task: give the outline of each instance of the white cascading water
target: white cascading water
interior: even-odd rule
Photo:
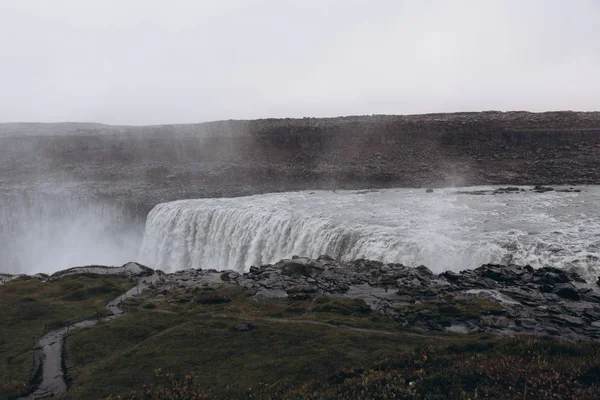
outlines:
[[[400,263],[411,266],[425,265],[436,272],[474,268],[486,263],[508,263],[529,264],[536,267],[549,265],[579,269],[585,276],[593,277],[600,269],[600,187],[588,186],[580,193],[519,193],[477,196],[470,194],[456,194],[457,190],[494,189],[490,187],[439,189],[429,194],[422,189],[394,189],[374,191],[323,191],[270,194],[239,198],[184,200],[157,205],[148,216],[139,258],[142,263],[167,271],[191,268],[204,268],[246,270],[251,266],[274,262],[293,255],[316,257],[323,253],[344,261],[360,258]]]

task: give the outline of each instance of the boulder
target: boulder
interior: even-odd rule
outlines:
[[[537,321],[535,319],[529,318],[521,318],[516,320],[516,323],[525,329],[530,330],[531,330],[535,329],[538,325]]]
[[[600,293],[596,293],[590,284],[582,281],[579,275],[571,271],[550,267],[535,269],[530,266],[488,264],[474,270],[466,270],[459,273],[448,271],[437,275],[424,266],[414,268],[363,259],[348,262],[331,260],[324,255],[317,260],[300,257],[253,269],[254,274],[245,274],[236,280],[240,286],[250,285],[255,301],[270,301],[274,299],[311,300],[340,293],[365,302],[378,315],[391,315],[409,328],[440,329],[449,325],[467,324],[469,331],[483,330],[500,334],[511,334],[525,331],[560,335],[568,340],[600,338],[600,330],[590,324],[600,318]],[[317,308],[347,314],[345,302],[339,299],[320,304]]]
[[[570,283],[563,284],[559,284],[555,285],[554,290],[555,293],[562,298],[570,300],[579,301],[580,299],[580,295],[576,288]]]
[[[235,326],[234,327],[233,329],[238,332],[246,332],[251,330],[255,328],[255,326],[252,322],[248,321],[244,322]]]
[[[277,264],[281,267],[281,273],[286,276],[313,276],[319,274],[325,269],[308,259],[304,258],[298,258],[290,260],[284,260]]]
[[[422,276],[431,277],[434,275],[432,271],[430,269],[423,265],[421,265],[417,267],[416,266],[415,270],[418,274]]]
[[[497,282],[509,283],[515,281],[516,277],[513,273],[508,267],[500,265],[488,264],[474,270],[479,273],[483,276],[491,279]]]
[[[315,296],[316,291],[317,293],[317,288],[313,286],[307,285],[297,285],[299,286],[294,286],[286,289],[286,292],[291,299],[296,300],[306,300],[310,299]]]
[[[553,321],[559,324],[568,326],[573,327],[580,327],[584,325],[585,324],[583,319],[578,317],[571,316],[565,315],[556,315],[552,317]]]
[[[221,280],[227,282],[237,279],[240,275],[237,271],[231,270],[225,270],[227,271],[223,271],[220,276]]]

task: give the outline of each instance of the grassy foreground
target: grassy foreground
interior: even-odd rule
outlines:
[[[230,290],[198,290],[182,293],[170,303],[154,303],[141,299],[130,303],[128,314],[118,320],[77,332],[71,337],[68,346],[70,371],[74,384],[65,399],[100,399],[109,397],[127,399],[384,399],[393,398],[416,399],[474,399],[479,398],[516,399],[548,399],[561,398],[598,399],[600,392],[600,350],[593,343],[570,343],[530,337],[500,338],[480,334],[468,335],[406,331],[390,319],[373,315],[362,301],[329,298],[265,304],[250,300],[243,291]],[[257,327],[245,332],[234,331],[233,326],[249,320]]]
[[[67,368],[73,383],[63,399],[224,399],[523,399],[600,399],[600,350],[595,343],[566,343],[555,339],[527,337],[502,338],[479,334],[466,335],[405,330],[390,318],[374,315],[363,301],[333,298],[257,303],[241,290],[233,288],[212,289],[204,288],[166,294],[166,301],[156,302],[144,296],[126,301],[127,313],[119,319],[72,332],[67,344]],[[92,316],[101,311],[105,302],[126,290],[131,284],[123,278],[99,276],[65,277],[59,282],[45,283],[30,279],[12,282],[0,288],[0,321],[2,328],[0,336],[0,398],[9,398],[24,388],[30,364],[32,340],[42,335],[45,323],[48,329],[63,325],[68,321]],[[489,312],[487,304],[453,304],[452,313]],[[233,328],[244,321],[251,321],[255,329],[239,331]]]
[[[44,283],[32,278],[19,278],[0,287],[0,399],[15,397],[25,389],[32,361],[32,346],[45,331],[63,326],[71,321],[77,321],[105,313],[104,305],[107,299],[113,299],[133,285],[126,279],[112,276],[69,276],[53,282]]]

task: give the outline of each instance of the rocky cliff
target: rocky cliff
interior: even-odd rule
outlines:
[[[600,177],[600,112],[559,112],[539,113],[517,112],[484,112],[476,113],[434,114],[406,116],[363,116],[332,118],[272,119],[249,121],[225,121],[200,124],[139,127],[118,127],[94,124],[0,124],[0,184],[52,182],[81,191],[83,187],[92,194],[124,199],[150,207],[158,202],[179,198],[240,195],[262,192],[314,188],[352,188],[406,186],[435,186],[489,184],[599,184]]]

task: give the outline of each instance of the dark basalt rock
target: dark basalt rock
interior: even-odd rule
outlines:
[[[432,271],[427,268],[426,266],[422,265],[415,268],[415,270],[422,276],[432,277],[434,275]]]
[[[580,193],[581,189],[572,188],[564,189],[556,189],[552,187],[538,185],[528,189],[516,187],[501,187],[496,189],[482,190],[464,190],[453,192],[456,194],[479,195],[494,195],[513,194],[525,192],[542,193],[552,192],[553,191],[563,193]]]
[[[457,272],[447,271],[437,275],[424,266],[412,268],[399,264],[386,264],[376,261],[362,259],[346,262],[323,256],[316,260],[299,257],[274,264],[250,268],[250,272],[235,278],[231,276],[232,283],[255,290],[258,298],[279,298],[283,296],[293,300],[313,301],[324,296],[364,300],[376,314],[391,316],[403,326],[431,330],[445,329],[463,332],[479,331],[502,334],[525,332],[529,333],[557,335],[570,340],[600,338],[600,289],[584,280],[574,272],[548,267],[538,269],[528,266],[488,264],[474,270]]]
[[[397,322],[399,327],[405,328],[459,332],[481,332],[505,335],[516,334],[553,335],[569,340],[600,340],[600,287],[594,282],[587,282],[573,271],[548,267],[536,269],[529,266],[488,264],[476,269],[457,272],[447,271],[437,275],[424,266],[413,268],[402,265],[362,259],[351,261],[339,261],[323,256],[316,260],[302,257],[281,261],[277,263],[251,267],[247,273],[241,274],[231,271],[188,270],[164,275],[152,290],[156,301],[179,302],[203,301],[207,304],[216,304],[229,300],[219,295],[215,286],[232,285],[246,290],[255,301],[276,302],[309,302],[298,310],[309,309],[346,314],[371,313],[374,317],[385,316]],[[193,298],[189,295],[169,296],[169,287],[173,290],[199,287]],[[252,323],[238,324],[240,332],[252,329]]]
[[[450,282],[455,283],[453,282],[458,282],[461,278],[461,276],[451,271],[447,271],[439,275],[444,278]]]
[[[583,319],[578,317],[565,315],[557,315],[552,318],[552,320],[559,323],[560,324],[567,325],[573,327],[581,327],[585,325],[585,323]]]
[[[247,322],[242,323],[235,326],[234,327],[233,329],[238,332],[244,332],[249,331],[255,328],[255,325],[251,322],[247,321]]]
[[[524,318],[520,319],[516,319],[516,323],[520,326],[524,328],[524,329],[531,330],[535,329],[538,325],[537,321],[535,319],[529,318]]]
[[[313,287],[309,285],[300,285],[289,288],[285,290],[288,295],[291,299],[298,300],[305,300],[313,298],[317,292],[317,288]]]
[[[493,265],[485,265],[476,270],[481,270],[481,275],[491,279],[498,282],[513,282],[516,278],[509,269],[500,265]]]
[[[319,261],[315,260],[311,260],[304,258],[300,258],[298,257],[291,260],[285,260],[280,262],[281,269],[281,273],[285,275],[292,276],[300,276],[298,275],[309,276],[318,274],[324,269],[319,265]]]
[[[566,283],[564,284],[559,284],[555,286],[555,293],[562,298],[568,299],[570,300],[579,301],[580,299],[580,295],[577,289],[570,284]]]
[[[542,186],[538,185],[534,187],[533,191],[539,193],[543,193],[552,191],[556,190],[554,188],[550,187]]]

